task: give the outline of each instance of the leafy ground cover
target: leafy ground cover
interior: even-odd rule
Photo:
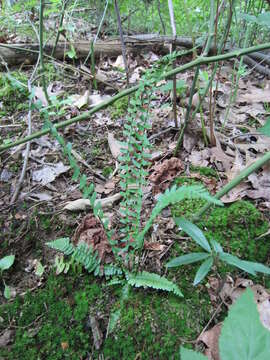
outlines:
[[[165,276],[179,286],[185,298],[154,289],[132,288],[124,302],[122,296],[122,287],[103,276],[97,277],[88,274],[82,267],[44,245],[60,237],[69,237],[74,243],[88,235],[84,217],[92,213],[83,204],[82,185],[74,180],[71,165],[63,155],[60,146],[51,135],[32,140],[26,174],[17,200],[13,205],[11,199],[18,182],[24,157],[23,147],[16,147],[0,154],[0,220],[1,234],[0,259],[9,254],[15,254],[15,265],[3,272],[0,285],[0,359],[179,359],[179,346],[203,351],[208,344],[195,341],[204,330],[223,320],[227,313],[228,300],[233,303],[232,289],[240,292],[253,281],[266,289],[270,287],[269,275],[253,277],[228,265],[214,266],[205,280],[196,287],[192,285],[196,270],[191,264],[167,271],[165,264],[170,260],[198,249],[195,243],[175,226],[173,217],[184,216],[191,220],[206,201],[187,199],[162,210],[146,238],[141,253],[140,269]],[[142,186],[143,198],[141,223],[145,224],[160,194],[173,185],[181,186],[203,184],[213,195],[246,166],[270,150],[268,125],[269,119],[269,80],[237,62],[223,64],[214,78],[216,91],[206,97],[197,115],[189,124],[184,135],[181,152],[173,156],[179,132],[174,126],[171,95],[173,81],[160,81],[155,85],[150,71],[162,57],[157,48],[145,53],[129,55],[131,85],[148,81],[145,92],[149,91],[150,104],[142,103],[133,116],[139,118],[146,109],[151,125],[145,132],[152,146],[146,185]],[[123,56],[95,59],[96,75],[103,75],[102,81],[93,82],[90,62],[82,67],[71,48],[68,61],[61,63],[53,61],[45,64],[46,79],[52,104],[48,107],[38,72],[36,86],[29,97],[27,82],[31,75],[29,68],[3,71],[0,81],[1,147],[26,135],[29,100],[31,95],[35,104],[32,108],[32,132],[39,130],[43,127],[42,109],[46,108],[46,113],[54,124],[74,117],[111,98],[115,91],[126,86]],[[122,211],[120,203],[122,174],[117,161],[128,128],[127,118],[132,115],[132,98],[125,97],[90,117],[58,131],[66,142],[73,142],[72,151],[88,183],[94,183],[98,199],[107,200],[112,196],[118,196],[116,201],[111,201],[103,209],[111,227],[119,231]],[[213,238],[221,244],[225,251],[244,260],[270,265],[269,204],[269,166],[264,166],[222,198],[225,207],[212,207],[196,222],[208,239]],[[177,6],[175,13],[179,33],[191,35],[188,26],[192,26],[194,36],[204,35],[208,26],[203,19],[210,15],[208,1],[201,5],[194,0],[183,13]],[[82,36],[84,28],[88,35],[97,33],[87,23],[86,16],[89,10],[98,25],[105,7],[97,1],[94,9],[85,9],[82,16],[78,15],[73,1],[74,10],[67,8],[66,36],[71,39]],[[159,29],[161,24],[155,2],[135,2],[130,11],[137,10],[129,25],[137,30]],[[177,104],[178,120],[183,124],[195,72],[190,69],[177,75]],[[8,22],[8,30],[4,34],[9,42],[15,32],[15,16],[22,20],[27,13],[14,7],[14,13],[0,19],[1,32]],[[212,66],[203,65],[200,71],[196,88],[198,99],[212,72]],[[117,33],[116,19],[109,15],[102,31],[102,37]],[[16,34],[21,42],[31,38],[33,30],[25,21]],[[51,30],[49,21],[55,12],[61,9],[60,2],[55,1],[45,14],[46,24]],[[105,265],[112,263],[111,248],[102,242],[101,249]],[[214,100],[215,144],[209,145],[209,127],[213,121],[212,104]],[[167,28],[170,27],[167,2],[160,1],[162,15]],[[242,35],[234,30],[241,17],[235,16],[230,41],[236,43]],[[175,66],[192,61],[193,54],[186,53],[176,60]],[[122,311],[112,331],[108,330],[109,318],[118,311]],[[259,14],[256,2],[249,2],[245,8],[255,16]],[[35,23],[36,7],[28,1],[23,9],[31,13]],[[128,11],[129,2],[124,1],[119,8],[123,17]],[[254,32],[264,27],[252,18]],[[9,286],[10,296],[8,300],[4,297],[5,284]],[[85,1],[78,1],[78,9],[86,7]],[[109,14],[113,14],[114,8],[110,3]],[[143,13],[145,17],[145,25],[140,21]],[[221,22],[220,33],[225,28]],[[192,107],[197,107],[195,97]],[[266,10],[266,3],[259,7]]]

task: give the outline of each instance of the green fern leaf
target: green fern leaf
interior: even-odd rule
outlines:
[[[158,274],[146,272],[147,271],[143,271],[143,272],[137,274],[133,274],[129,273],[127,277],[127,281],[129,285],[137,287],[150,287],[156,289],[163,290],[168,292],[172,292],[178,296],[183,298],[183,295],[181,291],[176,284],[168,280],[164,277],[159,276]]]
[[[72,256],[74,260],[83,265],[85,269],[89,272],[93,272],[98,268],[100,263],[100,259],[98,257],[97,252],[94,253],[91,247],[83,243],[81,243],[75,248]]]
[[[74,247],[70,242],[70,239],[68,238],[60,238],[48,243],[47,241],[46,245],[53,249],[61,252],[65,254],[63,255],[69,255],[73,253],[75,248]]]
[[[142,248],[145,234],[147,233],[156,217],[159,215],[162,210],[168,206],[179,202],[185,199],[202,199],[214,204],[222,206],[224,204],[219,200],[210,195],[206,189],[202,186],[198,185],[194,185],[192,186],[183,186],[178,189],[175,185],[171,188],[166,190],[165,193],[160,196],[155,207],[154,208],[149,219],[146,224],[144,228],[138,235],[136,239],[136,244],[138,248]]]

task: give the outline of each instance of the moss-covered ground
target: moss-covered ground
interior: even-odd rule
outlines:
[[[184,298],[179,298],[173,295],[149,289],[131,289],[129,297],[124,303],[120,319],[112,333],[104,340],[100,351],[95,350],[90,323],[89,314],[95,314],[101,331],[105,337],[110,312],[120,308],[121,286],[108,286],[104,280],[95,278],[82,272],[77,273],[72,270],[66,275],[55,276],[52,270],[43,288],[18,298],[0,307],[1,316],[0,331],[9,328],[15,331],[15,338],[12,344],[0,350],[0,359],[53,359],[84,359],[89,358],[98,359],[101,353],[107,359],[177,359],[180,344],[190,347],[210,318],[214,310],[205,286],[199,285],[195,289],[192,285],[197,266],[191,265],[169,271],[166,275],[178,285],[184,294]],[[260,235],[266,232],[268,226],[261,214],[250,202],[240,201],[223,208],[215,208],[208,214],[204,216],[198,224],[208,238],[214,238],[222,244],[225,250],[246,259],[269,264],[270,238],[257,239]],[[166,260],[194,250],[196,247],[192,241],[180,238],[174,244]],[[176,206],[171,210],[174,216],[192,216],[203,203],[189,201]],[[222,277],[226,271],[236,276],[240,275],[233,268],[225,266],[217,270]],[[267,287],[270,283],[262,277],[258,280]],[[42,216],[42,226],[46,229],[47,219]],[[179,178],[177,183],[185,183],[187,178]]]

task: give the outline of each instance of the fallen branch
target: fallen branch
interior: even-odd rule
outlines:
[[[214,197],[217,199],[219,199],[233,189],[251,174],[262,167],[264,165],[269,161],[270,161],[270,152],[267,152],[266,154],[249,166],[241,171],[238,176],[237,176],[223,187],[222,189],[218,191]],[[192,220],[194,221],[198,221],[201,217],[212,205],[213,204],[207,203],[206,205],[199,210],[197,214],[195,214]]]
[[[224,54],[208,57],[200,57],[186,64],[169,71],[163,75],[163,79],[168,79],[174,75],[197,66],[200,66],[204,64],[207,64],[239,57],[255,52],[267,49],[270,49],[270,42],[263,44],[243,49],[238,50]],[[66,120],[55,125],[57,129],[65,127],[78,122],[82,120],[85,120],[95,113],[107,107],[112,104],[116,101],[135,92],[139,87],[139,85],[136,85],[119,93],[113,97],[100,103],[100,104],[93,108],[89,111],[83,114],[68,120]],[[27,142],[34,139],[34,138],[38,138],[50,132],[50,129],[44,129],[35,133],[30,136],[27,136],[12,143],[7,144],[0,146],[0,153],[8,149]]]

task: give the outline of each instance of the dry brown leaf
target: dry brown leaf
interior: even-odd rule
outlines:
[[[78,108],[79,109],[83,108],[83,107],[88,105],[89,101],[89,90],[86,90],[84,94],[82,95],[74,95],[72,96],[73,100],[74,101],[72,105]]]
[[[10,329],[8,329],[4,330],[4,331],[0,337],[0,348],[6,347],[8,344],[12,342],[15,334],[15,331]]]
[[[195,166],[207,167],[209,163],[210,154],[210,150],[208,149],[204,149],[200,151],[192,151],[188,158],[192,165]]]
[[[218,341],[221,331],[222,323],[217,323],[214,327],[207,331],[206,331],[199,336],[198,341],[202,341],[207,347],[208,348],[205,353],[209,360],[220,360],[219,353]]]
[[[253,87],[251,90],[250,88],[248,92],[240,93],[238,97],[237,98],[237,102],[240,103],[251,103],[262,102],[262,103],[266,102],[270,102],[270,91],[269,89],[265,89],[257,88]]]
[[[177,158],[173,157],[171,159],[165,160],[162,163],[154,165],[152,168],[153,172],[152,173],[149,177],[149,179],[153,184],[154,182],[153,190],[153,194],[155,195],[161,192],[163,192],[169,187],[172,180],[177,176],[184,170],[184,166],[181,160]]]
[[[166,245],[163,245],[157,242],[151,242],[145,241],[144,244],[144,249],[154,251],[162,251],[166,249],[167,248]]]
[[[82,243],[92,248],[94,252],[97,251],[101,260],[101,264],[105,262],[107,253],[111,257],[112,250],[108,240],[103,225],[94,215],[90,214],[84,217],[81,223],[76,230],[73,239],[74,246]]]
[[[46,185],[54,181],[56,177],[63,173],[67,172],[70,168],[69,166],[65,166],[62,162],[58,162],[58,163],[51,165],[46,165],[42,168],[41,169],[32,171],[32,177],[33,181],[39,182],[43,185]]]
[[[120,142],[116,139],[112,133],[108,133],[108,141],[109,147],[113,157],[117,160],[118,158],[121,154],[121,148],[123,148],[123,147]]]

